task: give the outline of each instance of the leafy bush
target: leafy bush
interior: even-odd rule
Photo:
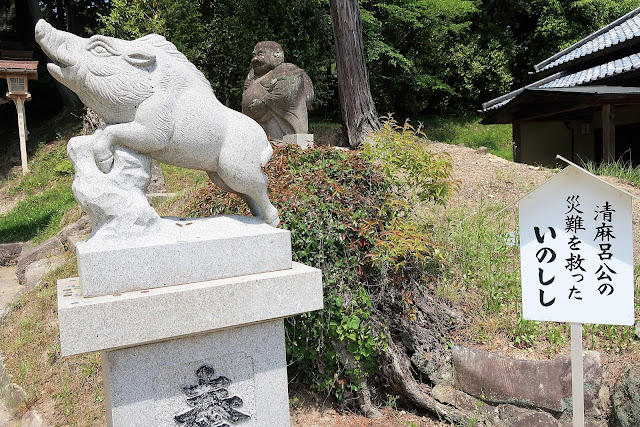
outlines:
[[[398,168],[399,164],[418,174],[441,172],[421,170],[407,160],[399,162],[393,154],[403,152],[394,146],[418,144],[413,138],[397,138],[390,134],[380,161],[375,161],[375,148],[369,148],[366,155],[360,152],[321,147],[302,150],[294,146],[276,147],[274,155],[266,170],[272,202],[279,209],[283,228],[291,231],[293,260],[322,269],[325,304],[325,309],[287,319],[287,354],[296,376],[318,389],[333,393],[342,400],[360,387],[361,380],[378,370],[377,355],[387,347],[376,305],[384,303],[380,296],[385,286],[400,287],[410,274],[419,274],[420,267],[433,260],[433,249],[422,228],[409,225],[408,205],[402,201],[394,191],[396,182],[384,170]],[[228,197],[210,183],[197,194],[195,200],[185,211],[185,215],[198,216],[217,214],[248,214],[247,208],[237,196]],[[422,182],[425,192],[436,197],[444,197],[449,189],[429,193],[428,183]],[[450,164],[443,162],[442,167],[450,168]]]
[[[406,196],[413,192],[421,202],[431,200],[440,204],[444,203],[452,190],[457,189],[457,183],[452,182],[453,163],[450,156],[446,153],[434,154],[429,151],[426,141],[426,136],[422,130],[422,125],[415,128],[406,120],[403,126],[399,126],[392,115],[382,117],[382,128],[371,136],[371,142],[364,147],[363,153],[369,162],[379,161],[384,178],[394,185]]]

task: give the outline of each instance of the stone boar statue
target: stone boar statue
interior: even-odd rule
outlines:
[[[114,145],[123,146],[168,164],[206,171],[212,181],[223,190],[238,193],[249,207],[253,215],[262,217],[269,225],[276,226],[279,222],[277,210],[268,199],[266,178],[261,169],[271,158],[273,151],[265,133],[257,122],[240,113],[226,107],[217,100],[209,83],[201,72],[163,36],[152,34],[130,41],[99,35],[83,38],[54,28],[43,20],[39,20],[35,28],[36,40],[53,63],[46,66],[53,77],[76,93],[84,104],[93,110],[106,124],[95,132],[92,150],[96,166],[105,174],[111,171],[114,160]]]

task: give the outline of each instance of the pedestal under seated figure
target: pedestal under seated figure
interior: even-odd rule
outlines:
[[[256,44],[251,61],[252,67],[245,81],[242,102],[242,111],[261,125],[269,138],[281,140],[285,134],[308,134],[308,111],[314,96],[313,86],[309,77],[303,70],[293,64],[284,62],[284,53],[281,46],[277,43],[272,41],[263,41]]]

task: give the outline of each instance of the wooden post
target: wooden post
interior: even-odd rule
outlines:
[[[571,323],[571,359],[572,381],[573,418],[573,427],[584,427],[584,395],[583,372],[583,355],[582,332],[582,324],[575,323]]]
[[[615,161],[615,106],[611,104],[602,105],[602,123],[603,145],[603,163],[611,163]]]
[[[24,100],[21,96],[14,99],[16,106],[18,117],[18,124],[20,143],[20,148],[22,167],[23,175],[29,172],[27,160],[26,141],[26,125],[24,104]]]
[[[512,123],[513,151],[513,161],[517,163],[522,163],[522,154],[521,131],[521,127],[520,123]]]

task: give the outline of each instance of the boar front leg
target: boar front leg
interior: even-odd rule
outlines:
[[[149,153],[165,147],[169,140],[169,135],[164,132],[152,131],[146,126],[137,122],[130,122],[121,124],[109,125],[95,132],[96,140],[93,146],[93,152],[96,164],[99,170],[107,174],[112,168],[114,160],[113,145],[121,145],[142,153]]]

